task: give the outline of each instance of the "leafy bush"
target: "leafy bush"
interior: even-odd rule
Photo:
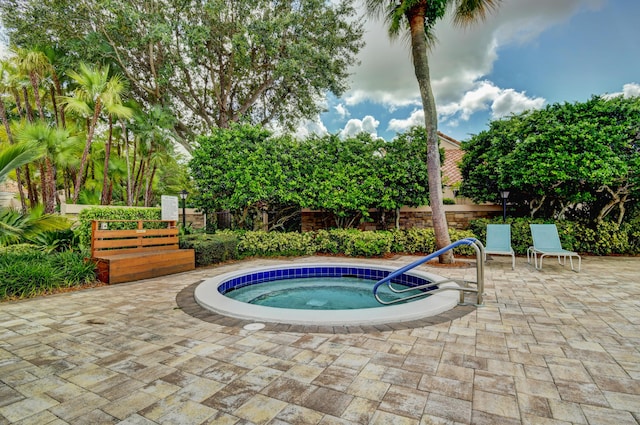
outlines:
[[[65,229],[67,230],[52,231],[42,233],[30,239],[34,245],[38,246],[43,252],[56,252],[71,251],[77,248],[79,244],[77,235],[70,229]]]
[[[625,254],[640,254],[640,231],[632,225],[619,226],[612,222],[601,222],[594,225],[589,225],[571,221],[560,221],[555,222],[562,245],[566,249],[596,255]],[[554,223],[550,220],[519,218],[506,220],[511,226],[512,247],[516,253],[522,255],[526,254],[527,248],[533,244],[530,231],[529,224],[536,223]],[[471,221],[470,230],[484,243],[486,239],[486,226],[490,223],[503,223],[498,219],[480,219]]]
[[[91,226],[92,220],[161,220],[161,208],[143,208],[121,207],[115,208],[90,208],[81,211],[78,217],[79,225],[73,230],[77,236],[80,248],[85,250],[89,250],[91,245]],[[128,227],[123,223],[114,223],[113,227],[109,227],[114,229],[119,228],[136,228],[134,227]],[[133,223],[131,226],[135,226]]]
[[[46,253],[36,249],[27,250],[23,248],[14,251],[8,250],[0,257],[0,300],[12,299],[29,297],[52,292],[57,289],[72,287],[95,281],[95,264],[85,261],[82,255],[76,252]]]
[[[327,231],[317,231],[314,240],[316,247],[316,251],[321,253],[342,254],[349,256],[356,256],[375,257],[382,256],[390,252],[393,241],[393,233],[385,231],[361,231],[353,229],[335,229]]]
[[[285,232],[275,232],[255,231],[253,232],[241,232],[238,247],[241,256],[288,256],[311,255],[315,253],[316,249],[312,241],[313,237],[311,233]]]
[[[216,234],[195,234],[181,237],[179,242],[180,248],[195,250],[195,260],[196,266],[205,266],[238,258],[238,250],[239,236],[231,232],[221,232]]]

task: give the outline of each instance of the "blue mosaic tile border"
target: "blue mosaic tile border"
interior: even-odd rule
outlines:
[[[308,267],[285,269],[279,269],[252,273],[231,279],[222,283],[218,287],[218,291],[223,294],[235,289],[251,285],[280,280],[303,278],[324,277],[352,277],[374,281],[378,281],[388,276],[392,271],[352,267],[342,267],[338,266],[328,267],[324,266],[322,267]],[[391,280],[394,283],[407,286],[417,286],[429,284],[431,281],[427,279],[405,274]]]

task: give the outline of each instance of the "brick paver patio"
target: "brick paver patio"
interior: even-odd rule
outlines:
[[[495,257],[486,268],[485,307],[459,307],[442,316],[408,324],[373,327],[332,328],[272,325],[260,330],[245,330],[243,322],[205,313],[189,297],[196,283],[206,277],[247,267],[279,263],[285,260],[251,260],[172,276],[22,301],[0,304],[0,424],[324,424],[640,424],[640,258],[586,257],[580,274],[547,259],[543,271],[536,271],[520,257],[514,272],[507,257]],[[475,280],[475,269],[438,269],[423,267],[438,274]],[[414,260],[412,256],[383,261],[400,266]],[[291,261],[315,261],[308,257]],[[384,260],[362,260],[378,264]]]

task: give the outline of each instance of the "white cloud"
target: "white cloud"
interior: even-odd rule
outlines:
[[[640,97],[640,84],[636,83],[623,84],[623,88],[621,92],[612,93],[603,95],[603,97],[607,98],[611,98],[619,96],[624,96],[625,98],[636,97]]]
[[[341,103],[337,105],[334,108],[338,114],[341,118],[342,119],[344,119],[350,115],[350,113],[346,107]]]
[[[498,88],[490,84],[486,85],[482,80],[491,73],[494,62],[498,59],[500,48],[510,44],[530,42],[542,32],[565,21],[582,9],[598,9],[606,0],[511,0],[501,4],[499,9],[484,21],[465,29],[453,26],[450,19],[446,18],[437,24],[435,31],[438,40],[429,57],[432,86],[439,109],[457,103],[462,111],[461,119],[466,119],[476,111],[487,109],[491,106],[487,99],[493,101],[502,96],[492,111],[498,116],[511,105],[512,111],[531,102],[536,106],[540,100],[528,100],[519,87]],[[368,101],[384,105],[390,110],[420,104],[420,98],[412,64],[408,42],[400,38],[393,42],[389,41],[386,23],[365,18],[365,46],[359,55],[360,65],[353,69],[352,88],[343,98],[349,106]]]
[[[424,115],[424,111],[421,109],[414,109],[408,118],[404,119],[391,119],[389,122],[388,129],[400,133],[404,132],[410,128],[414,126],[425,126]]]
[[[628,83],[630,84],[625,84],[623,87],[623,93],[624,97],[628,98],[629,97],[635,97],[640,96],[640,84],[634,83]]]
[[[361,120],[359,119],[350,119],[346,124],[342,131],[338,134],[343,138],[357,135],[358,134],[364,132],[369,134],[373,137],[377,137],[377,128],[379,125],[381,123],[372,116],[368,115]]]
[[[512,89],[502,89],[496,86],[491,81],[482,81],[473,89],[465,93],[459,101],[446,104],[439,107],[438,112],[441,119],[459,121],[467,121],[474,113],[490,109],[492,118],[499,118],[513,113],[517,114],[526,110],[543,108],[546,99],[540,97],[530,98],[523,92],[518,92]]]
[[[311,135],[315,134],[320,136],[328,134],[328,130],[320,118],[319,116],[314,120],[306,120],[299,123],[293,135],[297,139],[305,139]],[[277,130],[273,132],[278,133]]]
[[[501,90],[499,95],[494,99],[491,107],[492,113],[492,118],[500,118],[507,115],[520,113],[529,110],[541,109],[545,103],[545,99],[540,97],[532,98],[527,97],[524,92],[517,92],[512,89]]]
[[[482,81],[474,88],[466,92],[459,101],[437,106],[440,119],[445,121],[448,126],[457,126],[460,121],[468,121],[474,113],[491,109],[491,118],[496,119],[513,113],[515,114],[532,109],[538,109],[544,106],[546,100],[540,97],[534,98],[527,97],[525,93],[516,91],[512,89],[502,89],[487,81]],[[388,129],[398,132],[403,132],[416,125],[424,126],[424,114],[422,109],[414,109],[406,119],[390,119]]]

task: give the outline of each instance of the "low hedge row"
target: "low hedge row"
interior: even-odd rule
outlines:
[[[532,245],[532,239],[529,224],[555,223],[564,249],[595,255],[635,255],[640,254],[640,229],[629,224],[620,225],[610,222],[603,222],[593,225],[589,225],[577,222],[567,221],[557,221],[521,218],[507,219],[507,223],[511,225],[511,234],[512,246],[516,254],[525,255],[528,247]],[[486,239],[486,229],[488,223],[502,223],[502,219],[479,219],[471,222],[470,230],[483,243]]]
[[[392,253],[408,253],[413,254],[430,253],[436,250],[434,233],[432,229],[416,229],[393,231],[377,231],[341,230],[337,229],[303,233],[293,232],[284,233],[255,231],[251,232],[236,232],[224,231],[209,235],[197,234],[181,237],[181,247],[196,249],[196,265],[201,266],[226,260],[256,256],[264,257],[277,256],[298,256],[320,254],[330,254],[363,257],[380,257]],[[451,240],[457,240],[474,236],[468,231],[450,230]],[[462,255],[474,255],[474,249],[464,245],[455,249],[454,253]]]
[[[435,237],[432,229],[416,229],[385,231],[362,231],[351,229],[335,229],[303,233],[293,232],[286,233],[254,231],[236,232],[224,231],[211,235],[196,234],[181,237],[181,246],[196,249],[196,264],[200,266],[212,264],[229,259],[236,259],[254,256],[264,257],[277,256],[296,256],[320,254],[329,254],[362,257],[381,257],[390,253],[427,254],[436,251]],[[576,222],[562,221],[556,222],[561,240],[566,249],[596,255],[625,254],[640,254],[640,229],[606,222],[599,224],[594,228]],[[545,223],[545,220],[509,219],[512,235],[512,245],[516,254],[525,255],[527,248],[532,245],[529,223]],[[483,243],[486,239],[486,226],[490,223],[502,223],[501,219],[493,220],[481,219],[472,221],[470,230],[464,231],[449,229],[450,237],[453,242],[468,237],[476,237]],[[468,246],[454,248],[454,253],[460,255],[475,255],[473,248]]]
[[[235,234],[228,232],[216,234],[194,234],[181,236],[179,244],[180,248],[185,249],[194,249],[195,253],[195,260],[196,266],[204,266],[238,258],[238,248],[239,238]]]

